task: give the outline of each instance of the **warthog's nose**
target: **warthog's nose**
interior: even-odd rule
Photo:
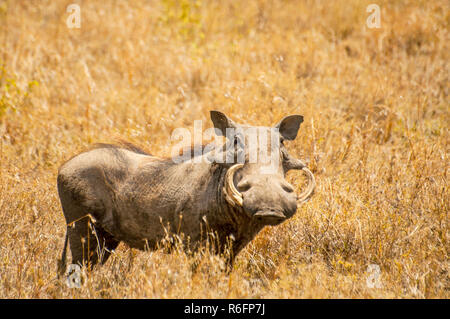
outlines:
[[[287,193],[294,193],[294,187],[286,181],[282,179],[277,179],[273,181],[269,179],[264,179],[264,180],[252,178],[254,179],[244,179],[237,184],[237,188],[239,192],[245,192],[254,186],[265,188],[270,188],[274,191],[283,191]]]
[[[237,185],[237,190],[242,194],[243,198],[244,208],[250,217],[269,225],[275,225],[280,223],[286,219],[293,216],[297,208],[297,199],[293,187],[281,177],[277,175],[252,175],[242,179]]]

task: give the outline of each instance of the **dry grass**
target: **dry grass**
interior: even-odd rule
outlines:
[[[375,1],[381,6],[381,29],[366,28],[366,6],[373,1],[174,1],[56,1],[0,0],[0,245],[0,298],[96,298],[100,297],[199,298],[221,297],[255,298],[449,298],[449,193],[448,189],[449,113],[449,1]],[[140,252],[121,245],[105,266],[87,274],[81,289],[68,289],[64,281],[56,279],[56,261],[64,244],[65,224],[57,195],[56,180],[58,165],[93,142],[107,142],[118,136],[140,143],[157,155],[170,155],[170,135],[175,127],[192,127],[194,119],[207,121],[210,109],[220,109],[238,121],[271,126],[286,114],[299,113],[306,117],[296,141],[289,144],[289,151],[309,160],[318,182],[315,196],[291,220],[278,227],[265,229],[241,254],[230,277],[222,271],[220,259],[206,252],[189,258],[182,252]],[[66,6],[73,2],[81,2],[82,29],[66,28]],[[381,289],[366,286],[367,266],[374,263],[381,267]],[[201,262],[197,273],[191,270],[192,261]]]

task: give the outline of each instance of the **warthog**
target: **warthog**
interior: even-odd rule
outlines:
[[[210,159],[199,163],[187,160],[177,164],[173,160],[155,157],[130,144],[114,145],[101,144],[72,158],[60,167],[57,180],[58,191],[67,225],[67,232],[59,270],[64,273],[67,245],[69,240],[72,254],[72,263],[91,266],[99,262],[103,264],[121,241],[136,249],[156,249],[169,233],[184,239],[183,243],[190,249],[196,250],[207,238],[206,234],[214,234],[217,245],[216,252],[223,253],[227,246],[232,253],[228,261],[230,266],[234,258],[256,235],[265,225],[276,225],[293,216],[297,209],[297,204],[305,201],[312,195],[315,185],[314,177],[301,161],[290,156],[283,144],[283,140],[294,140],[303,119],[299,114],[284,117],[274,128],[262,128],[276,135],[271,144],[272,150],[277,157],[276,166],[269,172],[261,173],[262,162],[249,162],[249,150],[256,147],[240,135],[231,136],[235,146],[220,149],[223,155],[241,146],[240,152],[244,152],[243,162],[236,163],[236,155],[233,161],[223,163],[209,153],[202,154]],[[251,128],[248,126],[238,125],[221,112],[211,111],[211,119],[217,134],[225,136],[228,129]],[[293,188],[285,179],[286,172],[292,169],[303,170],[309,179],[306,189],[298,196]]]

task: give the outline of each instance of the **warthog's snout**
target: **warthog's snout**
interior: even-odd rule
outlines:
[[[276,175],[252,175],[246,177],[237,184],[237,188],[242,195],[243,199],[243,206],[249,217],[254,218],[266,225],[276,225],[291,217],[295,214],[297,207],[297,197],[292,186],[280,176]]]

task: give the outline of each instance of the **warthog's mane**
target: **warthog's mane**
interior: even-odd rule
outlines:
[[[86,152],[97,149],[108,149],[113,152],[116,157],[123,160],[123,154],[118,150],[123,149],[128,150],[135,153],[149,156],[153,156],[147,151],[142,147],[125,140],[118,140],[113,143],[96,143],[89,146],[89,147],[83,151]],[[60,169],[67,163],[74,158],[80,154],[77,154],[64,161],[60,168]]]
[[[106,148],[111,149],[123,149],[131,151],[135,153],[144,155],[153,156],[153,155],[142,147],[128,141],[123,140],[119,140],[113,143],[96,143],[89,148],[92,149]]]
[[[153,155],[143,147],[141,146],[125,140],[118,140],[113,143],[96,143],[90,146],[89,150],[104,148],[109,149],[115,153],[119,157],[123,155],[118,152],[114,152],[123,149],[139,154],[150,156],[154,157],[156,155]],[[192,158],[203,154],[207,145],[208,144],[192,144],[192,145],[184,147],[179,150],[180,157],[184,152],[190,152]],[[167,161],[173,160],[169,157],[160,156],[160,160]],[[195,151],[199,149],[201,150],[200,154],[196,154]]]

